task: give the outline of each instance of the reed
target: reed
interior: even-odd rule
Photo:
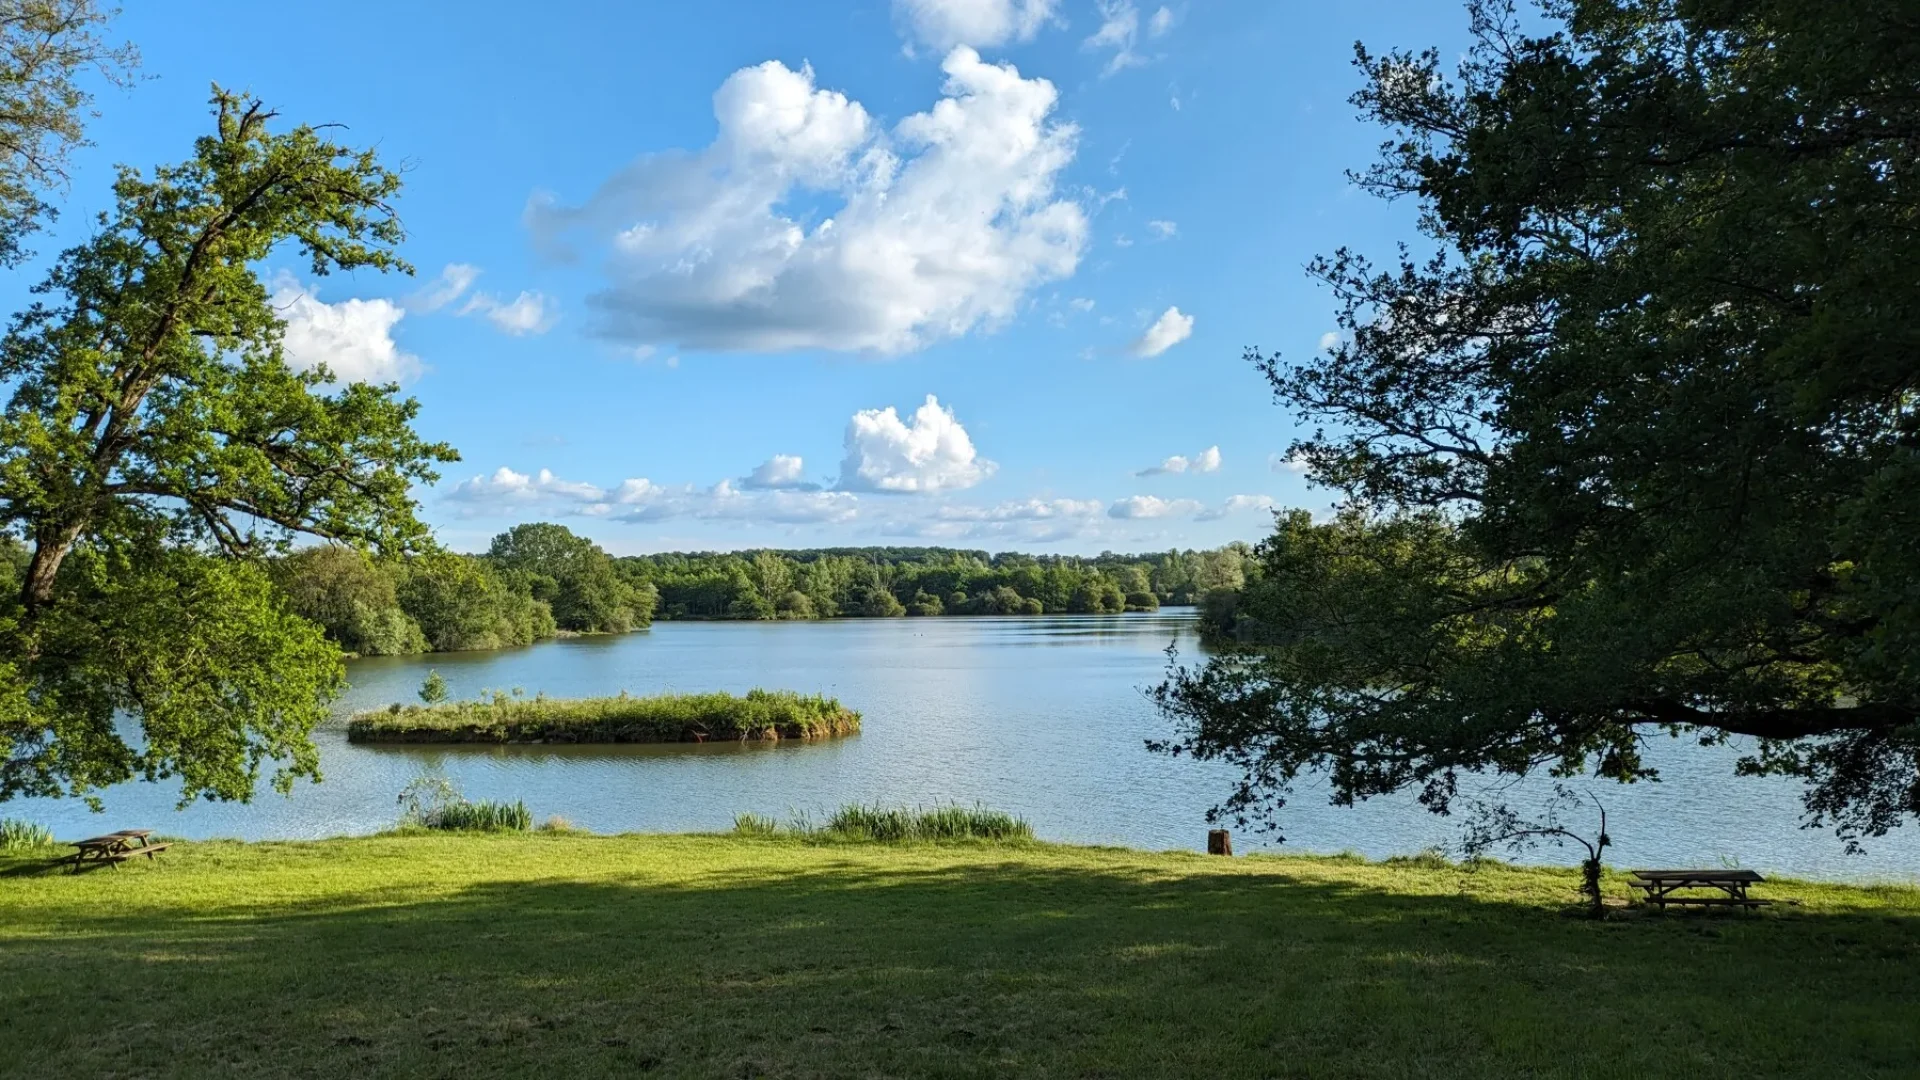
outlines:
[[[847,804],[832,813],[823,824],[816,825],[807,815],[796,815],[784,829],[770,817],[749,813],[737,814],[733,831],[736,835],[766,837],[785,834],[802,838],[886,843],[978,841],[997,842],[1025,842],[1034,839],[1030,823],[1016,816],[981,806],[967,807],[955,805],[907,808]]]
[[[720,693],[562,699],[513,697],[501,694],[490,700],[421,705],[397,705],[357,714],[348,723],[349,740],[360,742],[600,743],[744,741],[823,738],[857,733],[861,716],[829,697],[756,689],[743,696]]]
[[[15,852],[28,852],[52,849],[58,845],[50,830],[39,824],[19,819],[0,819],[0,851]]]

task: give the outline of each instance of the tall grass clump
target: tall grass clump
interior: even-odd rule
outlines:
[[[510,803],[484,800],[476,802],[465,799],[452,781],[443,776],[427,774],[415,778],[402,792],[398,800],[402,810],[401,825],[432,829],[476,831],[529,831],[532,827],[532,814],[521,800]]]
[[[57,842],[49,829],[36,823],[18,819],[0,819],[0,851],[11,852],[35,852],[51,849],[57,846]]]
[[[755,689],[742,696],[720,693],[566,699],[528,698],[499,694],[488,700],[414,705],[399,704],[354,715],[348,726],[349,740],[365,742],[611,743],[810,739],[850,734],[859,731],[860,715],[827,696]]]
[[[763,837],[783,834],[814,839],[891,843],[971,841],[1020,842],[1034,839],[1030,823],[1013,815],[983,807],[948,806],[901,808],[849,804],[833,812],[823,824],[815,825],[809,816],[797,815],[784,830],[771,818],[747,812],[736,816],[734,834]]]

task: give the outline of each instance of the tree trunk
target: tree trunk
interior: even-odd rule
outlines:
[[[28,619],[51,601],[59,569],[83,527],[83,522],[75,522],[37,534],[35,540],[35,546],[22,587],[22,600]]]

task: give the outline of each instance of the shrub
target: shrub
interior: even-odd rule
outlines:
[[[39,824],[18,819],[0,819],[0,851],[13,852],[34,852],[53,848],[58,845],[51,831]]]

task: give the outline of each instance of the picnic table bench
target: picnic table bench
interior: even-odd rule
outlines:
[[[1767,904],[1772,901],[1749,897],[1748,886],[1765,881],[1759,873],[1749,870],[1732,870],[1683,869],[1679,870],[1631,870],[1628,884],[1631,889],[1643,890],[1645,902],[1656,904],[1662,911],[1667,904],[1697,906],[1736,906],[1752,908]],[[1716,895],[1676,894],[1681,889],[1717,889]]]
[[[88,866],[112,865],[117,868],[120,863],[136,855],[144,854],[150,859],[155,854],[169,847],[168,843],[154,843],[148,842],[153,830],[131,829],[73,842],[72,846],[79,850],[62,860],[72,864],[73,872],[77,873]]]

